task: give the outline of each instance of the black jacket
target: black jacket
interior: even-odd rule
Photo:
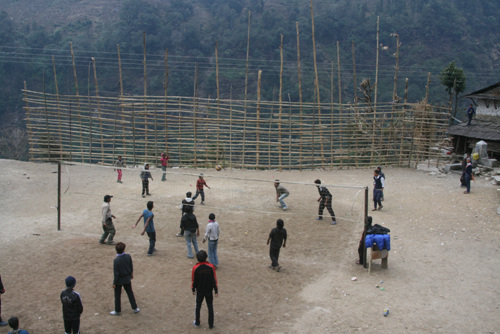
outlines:
[[[181,220],[180,228],[186,231],[188,231],[194,233],[199,227],[197,220],[195,215],[191,213],[187,213],[185,214],[184,214]]]
[[[71,288],[67,288],[61,292],[60,298],[62,303],[63,319],[66,320],[78,320],[83,311],[83,306],[81,300],[80,294],[76,292]]]
[[[118,256],[114,259],[114,267],[113,265],[114,272],[114,276],[113,285],[122,285],[127,284],[131,282],[131,277],[133,273],[133,266],[132,259],[130,255],[125,253],[124,255]]]

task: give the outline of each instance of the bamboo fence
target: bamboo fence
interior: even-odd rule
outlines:
[[[202,167],[221,165],[225,167],[271,169],[295,169],[367,167],[377,165],[412,166],[420,161],[439,157],[438,142],[443,138],[449,117],[449,108],[431,106],[423,103],[379,104],[374,115],[374,106],[358,102],[357,104],[311,103],[285,101],[275,102],[211,99],[195,97],[155,96],[128,96],[113,97],[52,94],[25,89],[24,94],[30,149],[30,160],[35,161],[71,161],[112,165],[119,154],[130,164],[157,163],[162,152],[168,152],[171,165]]]

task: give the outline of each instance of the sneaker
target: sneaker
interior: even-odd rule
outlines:
[[[120,312],[112,311],[111,310],[110,315],[119,316],[120,314]]]
[[[150,193],[146,193],[146,196],[151,196],[151,194]]]
[[[281,266],[278,266],[276,269],[277,272],[280,272],[281,268]]]
[[[284,208],[283,206],[283,211],[285,211],[289,208],[286,206]]]
[[[114,245],[115,243],[112,239],[110,242],[109,240],[106,244],[110,245]]]
[[[0,321],[0,326],[6,326],[8,323],[4,321]]]
[[[145,198],[145,196],[146,195],[142,194],[142,198]]]
[[[105,242],[101,240],[100,239],[99,244],[105,244]]]
[[[201,326],[199,325],[197,325],[195,320],[194,322],[193,320],[193,325],[198,328],[199,327]]]
[[[336,221],[334,219],[331,223],[331,225],[336,225]]]
[[[378,209],[379,210],[381,210],[383,207],[381,204]]]
[[[141,311],[139,310],[141,309],[137,308],[132,311],[135,313],[137,313]]]
[[[324,219],[321,217],[317,217],[316,219],[317,221],[322,220]]]
[[[205,205],[205,204],[202,200],[201,205]]]
[[[155,254],[153,253],[147,253],[147,256],[153,256]]]
[[[179,237],[183,237],[184,235],[180,233],[177,233],[176,236]]]

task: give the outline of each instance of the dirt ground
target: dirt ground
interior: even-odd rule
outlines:
[[[374,222],[391,228],[391,246],[388,269],[382,269],[376,260],[371,273],[356,264],[358,243],[363,227],[358,219],[361,214],[359,191],[333,187],[342,185],[372,186],[372,169],[325,171],[263,171],[170,169],[166,182],[161,182],[161,172],[153,168],[152,196],[143,200],[140,196],[140,181],[135,171],[124,171],[124,184],[118,184],[113,169],[75,165],[62,167],[62,230],[57,231],[57,165],[0,160],[0,272],[7,292],[2,297],[2,314],[4,321],[14,314],[31,334],[64,332],[59,295],[69,274],[77,278],[76,291],[81,293],[84,305],[81,323],[81,333],[196,333],[208,331],[206,305],[202,308],[200,329],[192,326],[195,299],[190,290],[190,275],[194,260],[186,258],[185,240],[176,236],[181,215],[178,207],[186,191],[193,190],[197,172],[204,172],[208,185],[206,206],[197,205],[195,210],[203,234],[210,211],[216,214],[221,227],[218,276],[220,294],[215,300],[215,333],[493,333],[500,331],[499,307],[500,303],[499,192],[487,180],[478,177],[469,195],[463,194],[458,174],[434,175],[429,170],[394,168],[383,169],[387,179],[383,211],[370,212]],[[117,231],[115,240],[125,242],[134,262],[133,288],[141,313],[133,314],[125,294],[122,295],[122,316],[114,317],[108,314],[113,308],[112,265],[115,255],[114,246],[99,245],[101,204],[105,194],[114,195],[111,205]],[[146,200],[154,200],[158,253],[152,257],[146,257],[148,240],[131,227],[145,207]],[[289,238],[280,256],[281,272],[271,271],[266,238],[279,217],[284,218]],[[316,222],[318,193],[311,183],[319,177],[334,194],[333,206],[339,223],[332,227],[328,221]],[[277,208],[272,181],[278,177],[291,193],[286,201],[290,209],[286,213]],[[382,316],[385,308],[391,310],[387,317]],[[6,327],[0,327],[0,334],[9,332]]]

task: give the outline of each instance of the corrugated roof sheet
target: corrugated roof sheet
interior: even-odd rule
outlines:
[[[448,135],[452,135],[478,139],[494,141],[500,141],[500,121],[480,120],[474,119],[469,127],[466,122],[448,127],[447,132]]]

